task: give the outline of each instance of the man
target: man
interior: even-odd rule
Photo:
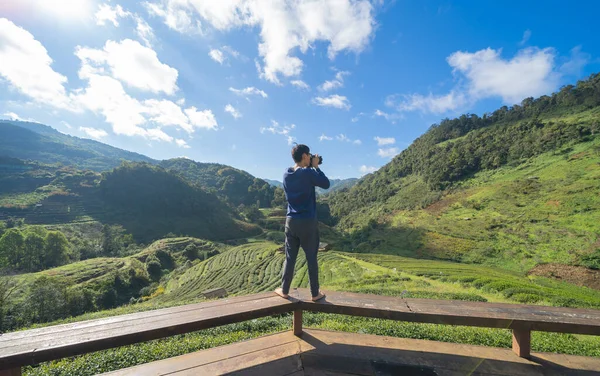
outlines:
[[[315,155],[312,159],[312,165],[310,150],[307,145],[299,144],[292,149],[292,156],[296,166],[288,168],[284,175],[283,184],[288,207],[285,228],[285,247],[286,259],[283,267],[281,288],[276,289],[275,293],[287,299],[292,280],[299,247],[302,246],[306,256],[312,300],[316,301],[326,297],[319,289],[317,255],[319,243],[318,223],[316,213],[316,202],[315,185],[327,190],[330,186],[329,180],[319,168],[319,156]]]

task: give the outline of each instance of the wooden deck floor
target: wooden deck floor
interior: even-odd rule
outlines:
[[[367,375],[379,376],[390,375],[437,376],[480,375],[578,375],[583,376],[600,375],[600,359],[596,358],[544,353],[533,353],[532,361],[520,358],[509,349],[505,349],[360,334],[306,329],[300,338],[296,337],[289,331],[181,356],[110,373],[110,375],[214,375],[221,374],[244,375],[312,375],[316,376]]]

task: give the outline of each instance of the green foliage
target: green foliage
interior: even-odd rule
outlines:
[[[266,235],[266,239],[272,241],[276,243],[284,243],[285,241],[285,233],[281,231],[268,231]]]
[[[587,267],[591,269],[600,270],[600,248],[599,248],[589,254],[582,256],[581,260],[580,265]]]
[[[20,230],[16,228],[11,228],[3,234],[2,238],[0,238],[0,267],[9,267],[17,269],[23,256],[24,238]]]
[[[169,233],[184,234],[211,239],[224,239],[237,238],[255,233],[259,230],[248,224],[243,224],[235,219],[235,213],[218,199],[215,194],[208,192],[157,166],[124,162],[122,166],[104,174],[99,185],[100,195],[110,208],[106,215],[106,219],[120,224],[139,241],[147,241],[162,237]]]
[[[58,231],[49,231],[46,236],[44,240],[45,246],[45,266],[49,267],[53,267],[62,265],[68,262],[71,255],[70,254],[69,243],[65,236],[62,232]]]
[[[152,280],[159,280],[162,274],[162,266],[160,260],[155,256],[150,256],[146,261],[146,269],[148,273]]]
[[[343,218],[376,202],[383,203],[403,190],[403,178],[413,175],[421,178],[432,192],[446,189],[479,171],[491,170],[506,165],[518,164],[527,159],[572,143],[589,141],[597,128],[597,122],[572,120],[566,116],[567,111],[574,113],[590,110],[591,119],[597,117],[597,108],[600,104],[600,74],[595,74],[573,86],[567,86],[551,96],[543,96],[537,99],[529,98],[510,108],[505,106],[482,117],[473,114],[463,115],[455,119],[445,119],[439,124],[434,125],[392,161],[373,174],[367,176],[347,192],[332,195],[329,199],[333,215],[339,219]]]
[[[266,181],[254,177],[248,173],[225,165],[209,163],[203,163],[197,162],[184,158],[177,158],[160,162],[160,166],[170,171],[176,172],[189,181],[211,192],[215,193],[221,198],[236,207],[242,204],[248,206],[258,204],[259,207],[270,207],[274,197],[274,193],[275,189],[269,185]]]

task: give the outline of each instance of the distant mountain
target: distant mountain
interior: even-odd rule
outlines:
[[[115,224],[123,226],[139,242],[148,242],[171,234],[188,235],[215,240],[235,239],[255,235],[261,231],[257,226],[241,221],[237,211],[227,205],[213,192],[208,191],[159,166],[141,162],[128,162],[108,172],[99,173],[79,170],[73,167],[59,167],[32,162],[24,162],[14,158],[0,157],[0,221],[12,217],[25,219],[25,223],[51,225],[86,222],[92,220],[105,224]]]
[[[341,190],[345,188],[350,188],[358,182],[359,178],[349,178],[345,179],[330,179],[330,188],[326,190],[317,187],[316,190],[317,195],[325,195],[333,193]]]
[[[63,134],[49,126],[36,123],[6,120],[0,120],[0,155],[17,158],[24,160],[34,160],[49,164],[60,163],[75,166],[79,168],[100,171],[108,170],[118,166],[125,160],[130,161],[156,163],[158,162],[146,156],[116,148],[96,141],[76,137]]]
[[[283,188],[283,183],[279,181],[275,180],[267,179],[263,178],[263,180],[270,184],[270,185],[274,187]]]
[[[247,205],[254,205],[258,203],[260,207],[270,207],[273,199],[275,189],[262,179],[257,178],[245,171],[241,170],[225,165],[213,163],[201,163],[185,158],[177,158],[162,161],[158,164],[167,170],[178,174],[190,182],[217,194],[223,200],[230,203],[235,206],[242,204]]]
[[[345,188],[350,188],[358,182],[359,178],[350,178],[346,179],[330,179],[331,184],[329,189],[325,190],[317,187],[316,190],[317,195],[323,195],[330,194],[337,191],[341,190]],[[277,180],[263,179],[264,180],[274,187],[283,188],[283,183]]]

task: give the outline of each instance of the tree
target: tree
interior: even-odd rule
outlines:
[[[5,316],[9,305],[8,303],[10,297],[15,290],[17,286],[15,281],[9,276],[4,272],[0,273],[0,333],[5,332],[8,328],[5,322]]]
[[[152,255],[146,260],[146,268],[149,275],[152,280],[159,280],[162,274],[162,266],[159,259],[156,256]]]
[[[46,246],[45,251],[45,261],[44,263],[46,267],[53,267],[62,265],[68,262],[69,258],[69,253],[70,245],[68,241],[63,233],[59,231],[51,231],[46,235],[45,242]]]
[[[3,234],[3,235],[0,239],[0,266],[7,266],[11,268],[17,269],[19,268],[19,264],[22,258],[24,245],[24,237],[20,230],[16,228],[11,228]]]
[[[41,270],[44,263],[45,257],[45,251],[46,245],[45,241],[43,237],[36,233],[27,233],[24,240],[24,248],[22,264],[22,269],[29,272],[32,272]]]
[[[58,280],[46,276],[42,276],[36,280],[30,287],[28,295],[24,303],[25,304],[24,313],[27,319],[31,322],[37,323],[53,321],[68,316],[67,293],[66,285]]]

